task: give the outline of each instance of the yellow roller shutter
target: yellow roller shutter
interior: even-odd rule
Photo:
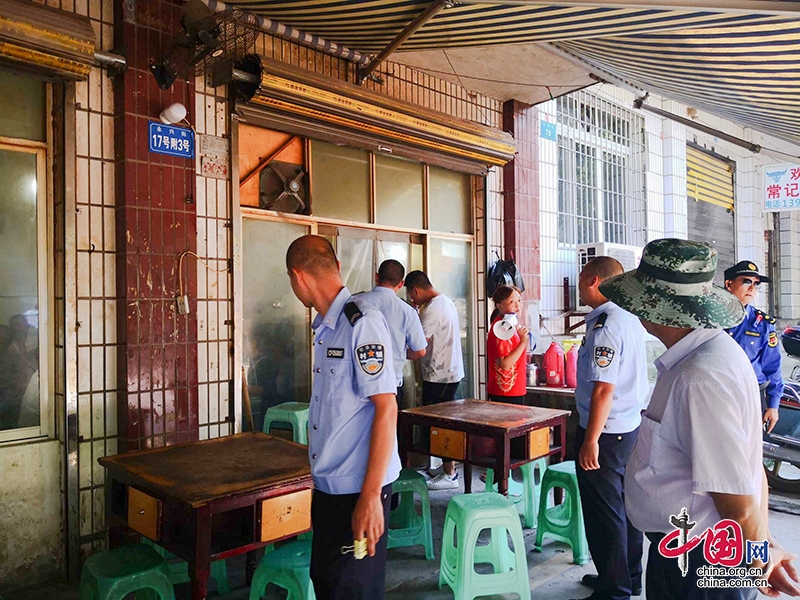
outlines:
[[[733,211],[734,207],[733,173],[732,168],[728,163],[696,148],[687,145],[686,149],[687,167],[687,195],[689,200],[701,201],[710,203]]]

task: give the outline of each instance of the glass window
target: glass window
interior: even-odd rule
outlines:
[[[0,136],[46,142],[46,83],[41,80],[0,71]],[[19,109],[24,106],[24,110]]]
[[[473,321],[472,248],[471,243],[466,241],[429,238],[429,263],[428,274],[434,287],[449,297],[455,304],[459,317],[465,377],[458,389],[458,397],[465,398],[475,397],[475,377],[473,361],[474,348],[472,344],[474,325]]]
[[[421,229],[423,225],[423,165],[417,162],[376,154],[376,222],[380,224],[406,228]]]
[[[266,408],[289,401],[307,402],[309,398],[310,366],[310,335],[308,311],[294,295],[286,272],[285,253],[292,240],[308,233],[308,229],[302,225],[243,219],[243,284],[244,340],[243,362],[246,372],[257,431],[261,429]]]
[[[365,231],[369,237],[359,236],[357,231],[352,236],[347,234],[340,227],[340,233],[336,240],[335,247],[336,253],[341,265],[341,274],[343,282],[352,294],[371,290],[374,286],[375,269],[374,264],[374,235]]]
[[[38,237],[40,212],[38,187],[44,185],[37,173],[37,153],[14,150],[11,146],[0,146],[0,188],[5,191],[0,196],[0,326],[0,430],[41,426],[39,376],[40,372],[40,347],[39,294]]]
[[[314,140],[311,144],[312,213],[316,216],[366,223],[370,222],[370,174],[369,155],[367,151],[335,145]]]
[[[432,230],[460,233],[472,233],[471,202],[471,193],[470,176],[443,168],[430,166],[429,175],[429,225]]]

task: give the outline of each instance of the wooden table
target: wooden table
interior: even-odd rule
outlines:
[[[408,454],[412,452],[436,456],[464,462],[465,488],[467,493],[471,493],[472,465],[494,469],[500,494],[508,495],[508,476],[511,469],[541,457],[549,455],[556,463],[565,459],[566,421],[569,411],[515,405],[469,399],[448,402],[400,411],[399,422],[404,429],[403,442],[400,451],[407,465]],[[430,430],[430,446],[411,444],[414,425]],[[511,456],[512,439],[522,438],[524,449],[516,456]],[[487,438],[495,443],[487,444]]]
[[[127,527],[152,540],[189,563],[192,600],[205,600],[211,562],[253,550],[272,542],[309,530],[312,483],[306,446],[257,432],[249,432],[216,439],[102,458],[98,462],[107,469],[106,494],[106,513],[112,547],[121,544]]]

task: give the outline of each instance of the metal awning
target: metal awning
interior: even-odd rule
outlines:
[[[696,4],[680,0],[672,3],[643,0],[636,2],[591,0],[557,5],[531,0],[473,2],[468,0],[442,10],[404,42],[391,60],[406,63],[502,100],[512,97],[533,104],[587,85],[586,73],[562,60],[520,64],[520,57],[542,55],[530,49],[543,42],[550,42],[595,67],[650,92],[711,112],[740,124],[800,143],[800,3],[780,1],[699,0]],[[360,52],[376,53],[391,43],[394,38],[432,3],[427,0],[234,0],[231,4]]]

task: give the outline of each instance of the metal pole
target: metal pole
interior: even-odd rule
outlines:
[[[539,47],[560,57],[586,70],[593,79],[603,82],[607,82],[633,93],[636,98],[643,98],[647,96],[646,92],[615,76],[592,65],[580,58],[566,51],[551,43],[537,43]]]
[[[358,71],[358,80],[360,84],[365,79],[387,58],[400,46],[442,10],[452,5],[452,0],[437,0],[432,3],[419,15],[374,58],[365,66]]]
[[[123,71],[127,66],[127,60],[124,56],[102,51],[96,51],[94,54],[95,61],[99,66],[109,68],[118,71]]]
[[[760,145],[744,140],[721,131],[656,107],[644,104],[643,100],[638,100],[634,102],[634,108],[638,108],[660,116],[683,124],[686,126],[714,136],[746,149],[754,153],[760,153],[762,149]]]
[[[232,71],[232,81],[259,85],[260,79],[258,75],[246,72],[239,69],[234,68]]]

